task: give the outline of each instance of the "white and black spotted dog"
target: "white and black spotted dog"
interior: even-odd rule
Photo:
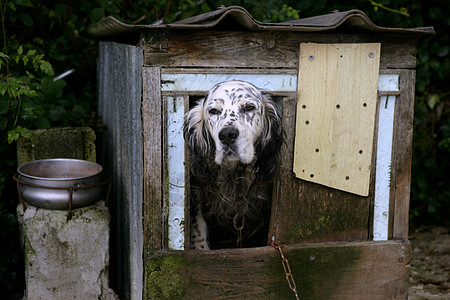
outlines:
[[[255,86],[243,81],[228,81],[216,85],[185,115],[184,136],[190,148],[191,192],[191,249],[201,249],[220,248],[237,246],[242,247],[261,246],[267,244],[268,224],[270,216],[271,192],[275,173],[278,166],[279,150],[284,141],[280,115],[274,102],[260,92]]]

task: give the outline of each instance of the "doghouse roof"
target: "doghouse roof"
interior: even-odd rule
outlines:
[[[214,29],[221,30],[240,29],[258,31],[285,31],[308,32],[323,32],[341,29],[345,31],[355,32],[378,33],[411,34],[415,35],[434,34],[434,27],[406,28],[390,28],[377,26],[369,19],[365,13],[357,9],[341,12],[337,12],[324,15],[279,23],[272,23],[260,22],[254,19],[244,8],[237,6],[230,6],[179,21],[170,24],[152,25],[134,25],[126,24],[110,16],[91,26],[87,29],[86,34],[90,37],[105,40],[110,40],[126,42],[138,42],[141,31],[162,29],[185,30],[191,30]]]

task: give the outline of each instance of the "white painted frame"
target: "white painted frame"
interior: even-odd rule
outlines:
[[[167,133],[168,175],[169,179],[168,194],[168,248],[175,250],[180,250],[184,249],[185,237],[185,230],[184,226],[185,214],[185,178],[184,157],[185,153],[184,148],[183,130],[184,108],[184,97],[178,96],[176,97],[167,97]]]
[[[169,248],[173,250],[183,250],[185,239],[185,209],[187,200],[185,196],[185,158],[183,137],[184,97],[180,96],[174,97],[168,97],[168,124],[167,128],[168,144],[168,174],[169,178],[168,221],[168,230]],[[377,144],[374,222],[373,224],[374,240],[388,240],[389,201],[390,189],[390,173],[392,152],[393,126],[395,107],[395,96],[382,96],[380,100],[379,111]],[[193,92],[207,92],[217,83],[230,80],[243,80],[251,83],[260,89],[275,92],[297,92],[297,74],[207,74],[185,73],[161,73],[161,91],[174,93]],[[387,94],[395,94],[399,92],[399,75],[393,74],[379,74],[378,91]]]
[[[383,241],[388,240],[389,218],[390,189],[391,177],[392,152],[394,128],[395,104],[396,100],[396,96],[380,96],[378,124],[377,148],[376,165],[375,192],[374,208],[373,241]],[[399,93],[399,75],[379,75],[378,91],[388,94],[392,94]]]

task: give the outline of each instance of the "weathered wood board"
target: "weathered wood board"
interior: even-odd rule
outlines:
[[[305,42],[322,43],[367,43],[380,42],[383,46],[381,52],[380,68],[398,69],[403,68],[410,69],[416,67],[416,53],[415,46],[417,42],[417,37],[394,34],[381,35],[371,34],[339,34],[284,32],[276,32],[224,31],[159,30],[146,34],[144,47],[145,57],[145,65],[150,66],[185,68],[217,67],[222,68],[243,68],[268,69],[285,68],[298,69],[298,45]]]
[[[375,183],[374,168],[375,157],[373,156],[370,188],[369,196],[365,197],[330,188],[326,186],[302,180],[295,177],[292,170],[294,155],[294,141],[296,116],[297,94],[293,92],[292,96],[284,97],[282,102],[283,110],[282,126],[286,134],[286,144],[281,150],[281,154],[279,174],[280,181],[273,199],[271,220],[272,226],[269,233],[269,238],[273,237],[278,241],[286,244],[320,242],[329,241],[366,240],[370,239],[369,233],[371,204],[373,200]]]
[[[149,257],[145,272],[147,279],[144,290],[144,299],[295,299],[293,292],[289,289],[278,252],[275,248],[269,246],[258,248],[208,251],[160,251]],[[283,252],[288,261],[301,299],[406,299],[411,255],[410,243],[399,241],[381,242],[335,243],[283,246]]]
[[[298,178],[364,196],[368,196],[376,109],[380,51],[381,45],[377,43],[365,44],[323,44],[307,43],[300,45],[300,51],[298,85],[299,100],[297,106],[297,115],[293,170]]]
[[[160,87],[161,83],[160,78],[160,68],[148,68],[143,68],[143,88],[142,111],[144,153],[143,157],[144,163],[144,212],[143,216],[144,228],[144,253],[161,249],[162,245],[162,201],[163,193],[162,188],[163,184],[162,163],[162,157],[163,147],[162,143],[163,137],[161,129],[162,119],[162,105]]]

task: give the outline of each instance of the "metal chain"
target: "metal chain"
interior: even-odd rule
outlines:
[[[237,238],[236,243],[237,247],[242,248],[242,231],[245,226],[245,216],[241,213],[243,212],[240,212],[236,214],[233,219],[233,226],[237,233]]]
[[[289,264],[288,260],[286,259],[284,255],[280,244],[276,242],[271,242],[273,243],[269,244],[279,251],[280,255],[282,259],[282,264],[285,274],[286,279],[288,283],[289,287],[293,292],[294,293],[297,300],[300,300],[297,290],[293,275],[292,274]]]
[[[237,183],[236,195],[234,203],[236,210],[236,214],[233,219],[233,226],[236,231],[237,235],[236,240],[236,246],[242,249],[242,231],[245,226],[245,216],[243,213],[243,205],[244,197],[242,194],[242,188],[243,180],[241,176],[242,172],[246,169],[240,164],[237,168],[235,173],[233,174]]]

